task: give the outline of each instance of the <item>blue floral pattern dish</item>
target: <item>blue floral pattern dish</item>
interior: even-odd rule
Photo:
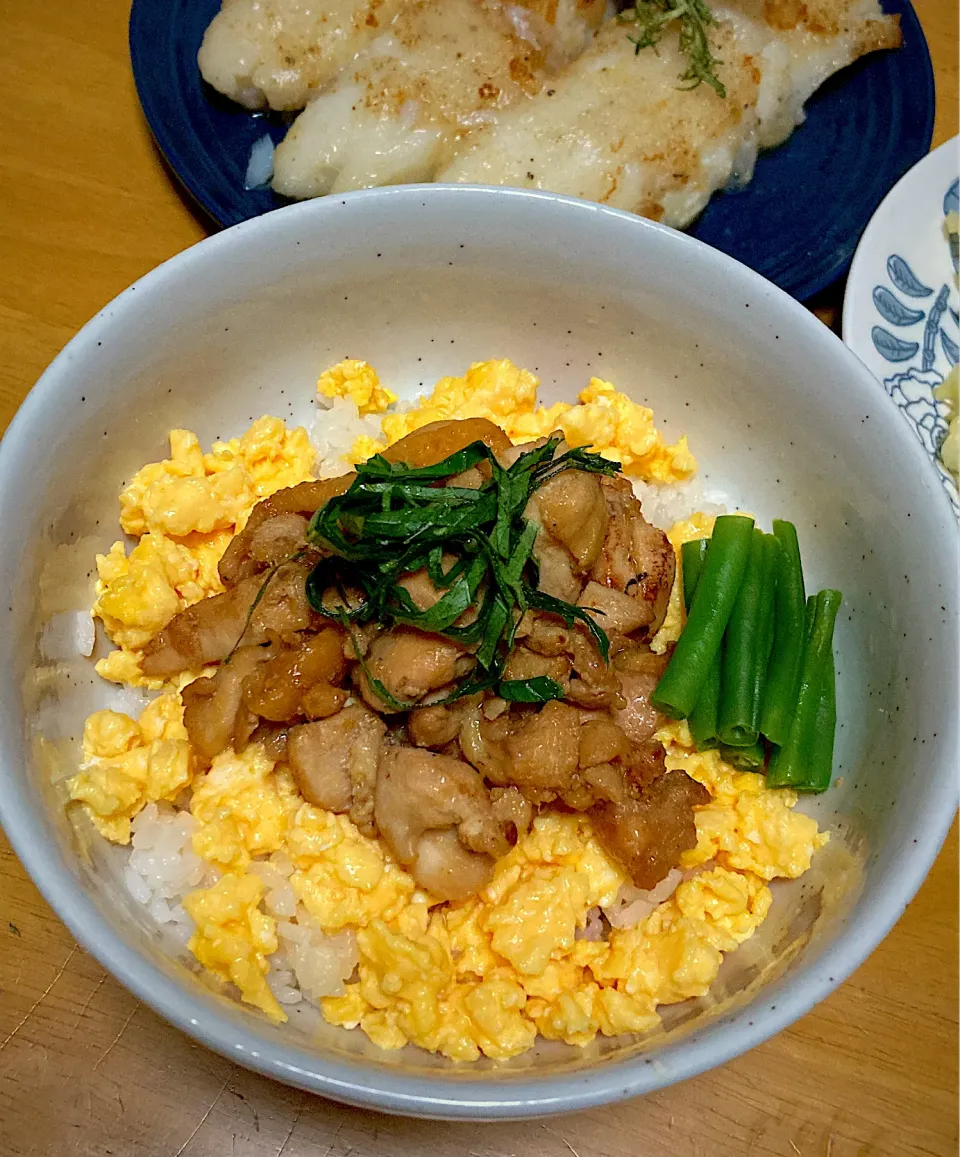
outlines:
[[[875,374],[928,453],[958,516],[960,508],[956,481],[942,463],[939,451],[948,431],[948,407],[933,394],[960,358],[960,296],[958,292],[958,261],[960,249],[956,215],[960,209],[960,181],[958,177],[958,137],[928,155],[902,178],[878,209],[862,237],[851,268],[844,301],[843,340]]]

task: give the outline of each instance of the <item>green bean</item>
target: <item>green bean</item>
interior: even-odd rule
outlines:
[[[708,550],[710,542],[709,538],[700,538],[683,543],[681,547],[681,564],[683,597],[685,610],[688,615],[693,602],[694,595]]]
[[[773,593],[771,580],[777,540],[754,528],[747,569],[723,639],[718,725],[718,732],[721,744],[747,748],[757,741],[759,733],[760,691],[768,657],[766,625],[770,618]]]
[[[726,745],[720,745],[721,758],[742,771],[762,771],[766,760],[766,748],[762,738],[747,747],[734,747]]]
[[[804,645],[804,622],[805,600],[803,575],[796,529],[789,521],[773,520],[773,531],[781,547],[775,602],[773,645],[763,698],[759,731],[773,743],[779,745],[786,743],[791,721],[795,711]]]
[[[803,783],[796,785],[801,791],[822,792],[829,788],[833,767],[833,757],[837,719],[836,700],[835,671],[832,650],[827,663],[825,662],[807,762],[807,773]]]
[[[717,727],[717,714],[720,680],[720,651],[711,664],[707,679],[688,718],[692,738],[698,750],[702,751],[718,746]],[[688,613],[691,606],[696,588],[709,547],[709,539],[696,539],[681,545],[684,603]]]
[[[762,711],[763,694],[768,675],[774,635],[776,591],[779,581],[780,563],[783,552],[780,543],[773,534],[764,534],[763,572],[762,579],[765,594],[762,603],[758,639],[759,662],[756,668],[756,684],[755,693],[758,712]]]
[[[842,596],[838,590],[824,590],[808,599],[806,615],[808,622],[803,653],[798,694],[793,717],[785,744],[776,751],[768,767],[767,780],[771,787],[789,786],[801,791],[824,791],[828,786],[831,778],[836,719],[835,674],[833,651],[833,631]]]
[[[654,705],[671,718],[688,718],[708,678],[711,665],[716,657],[735,602],[749,557],[754,525],[753,519],[736,514],[717,517],[710,544],[687,620],[667,668],[651,698]]]
[[[719,650],[710,665],[708,674],[695,705],[688,718],[691,736],[697,749],[703,751],[719,746],[718,727],[718,716],[721,676],[721,655]]]

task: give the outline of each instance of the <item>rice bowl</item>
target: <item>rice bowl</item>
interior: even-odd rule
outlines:
[[[599,1050],[615,1067],[546,1053],[533,1061],[542,1077],[505,1082],[494,1070],[429,1093],[408,1059],[387,1067],[328,1036],[309,1051],[269,1028],[254,1028],[164,960],[118,887],[120,871],[88,847],[87,885],[65,867],[71,836],[13,769],[18,725],[7,726],[5,825],[21,855],[64,916],[115,972],[179,1023],[203,1021],[203,1039],[272,1073],[356,1103],[433,1115],[502,1115],[572,1108],[663,1084],[727,1057],[787,1022],[853,967],[895,918],[939,846],[955,797],[949,774],[950,743],[935,706],[949,689],[949,648],[933,591],[954,583],[946,556],[953,529],[912,449],[903,442],[856,366],[799,309],[741,269],[668,232],[560,199],[441,189],[367,195],[292,210],[205,243],[201,253],[239,259],[216,307],[199,283],[163,305],[177,330],[181,361],[136,344],[136,311],[157,308],[166,281],[194,257],[188,254],[147,279],[80,337],[53,376],[79,374],[91,405],[89,436],[82,411],[75,452],[52,468],[29,505],[50,512],[48,550],[79,536],[97,536],[96,520],[108,517],[119,482],[157,455],[156,430],[189,422],[207,439],[234,434],[281,380],[302,381],[323,362],[361,349],[419,392],[415,349],[455,341],[456,365],[509,345],[550,384],[575,360],[583,374],[601,350],[605,375],[652,401],[674,435],[686,428],[703,459],[709,492],[719,489],[760,515],[800,507],[818,571],[841,570],[854,599],[842,642],[875,672],[892,667],[920,680],[910,652],[877,656],[863,645],[871,622],[908,619],[910,638],[924,636],[927,664],[943,661],[936,683],[900,698],[916,733],[940,737],[925,747],[935,773],[905,794],[893,778],[864,784],[856,769],[886,757],[908,760],[903,721],[885,723],[883,744],[860,726],[874,675],[842,670],[841,695],[853,727],[840,749],[844,784],[814,807],[862,868],[871,911],[855,903],[852,872],[833,907],[826,880],[817,881],[820,915],[790,894],[748,969],[725,980],[712,1022],[692,1020],[693,1040],[671,1025],[646,1067],[627,1044]],[[541,244],[537,279],[525,285],[515,252],[521,222],[525,246],[538,236],[537,214],[557,214],[575,231],[562,263]],[[811,380],[842,374],[849,391],[832,399],[842,415],[830,430],[819,425],[814,384],[802,392],[786,351],[802,333]],[[37,695],[31,713],[52,745],[67,739],[96,698],[82,689],[74,699],[59,693],[55,713]],[[876,532],[881,509],[899,530],[916,565],[908,590],[894,585],[895,559]],[[738,1008],[721,1008],[778,963],[790,973],[769,983],[769,1003],[748,1027]],[[6,467],[21,478],[22,430],[48,421],[33,395],[3,448]],[[302,223],[339,212],[343,235],[323,242],[323,273],[306,255],[319,242],[300,231]],[[370,252],[363,267],[342,223],[374,201],[382,209],[375,227],[364,217]],[[200,373],[218,386],[204,394],[204,414],[181,393],[168,402],[155,391],[158,380],[188,383]],[[84,460],[94,427],[123,430],[113,462]],[[870,413],[873,458],[845,432],[858,409]],[[7,559],[7,579],[26,632],[33,601]],[[287,267],[255,274],[249,260],[258,236]],[[53,499],[69,480],[81,500],[62,522]],[[738,398],[738,380],[751,383],[749,435]],[[411,315],[397,301],[392,280],[399,276],[418,311]],[[636,282],[638,264],[657,269],[657,293]],[[924,559],[908,543],[936,540],[944,551]],[[424,376],[448,372],[454,357],[438,353]],[[872,579],[857,571],[853,558],[874,550]],[[32,852],[54,839],[64,851],[43,862]],[[485,219],[462,217],[472,197],[483,203]],[[9,652],[7,670],[26,671],[24,652]],[[792,942],[776,955],[771,946],[793,924]],[[212,326],[191,322],[202,297]],[[797,443],[795,457],[781,443],[785,426]],[[416,225],[422,203],[430,205],[430,224]],[[896,465],[897,487],[876,462]],[[579,270],[575,289],[563,275],[571,263]],[[265,331],[273,335],[269,357],[259,345]],[[856,905],[844,932],[838,920]],[[16,699],[3,704],[12,724]],[[856,509],[842,495],[859,493]],[[735,311],[730,287],[743,297]],[[103,374],[100,392],[88,383]]]

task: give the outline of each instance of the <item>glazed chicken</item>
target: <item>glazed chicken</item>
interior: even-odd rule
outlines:
[[[655,733],[663,721],[649,699],[667,661],[648,646],[663,620],[676,566],[667,537],[645,520],[628,481],[615,474],[595,473],[556,461],[566,447],[537,442],[555,472],[518,504],[533,547],[529,565],[537,587],[575,610],[567,617],[542,608],[517,612],[512,646],[504,658],[500,683],[465,686],[480,671],[477,640],[380,620],[344,625],[327,606],[332,587],[312,606],[306,595],[306,576],[329,551],[306,534],[312,514],[350,487],[354,475],[282,490],[258,505],[219,563],[225,591],[180,613],[146,647],[144,672],[165,676],[218,662],[216,673],[190,681],[183,691],[186,727],[199,758],[207,762],[223,750],[263,741],[274,758],[285,760],[307,802],[349,816],[366,835],[380,834],[399,863],[437,899],[458,900],[485,887],[494,866],[542,808],[587,812],[599,840],[639,888],[653,888],[695,842],[694,808],[707,802],[707,790],[680,771],[667,772]],[[513,448],[500,429],[481,419],[433,424],[398,442],[386,453],[390,461],[423,467],[481,440],[505,469],[532,447]],[[399,583],[413,607],[426,612],[444,595],[423,567],[403,574]],[[482,459],[461,474],[430,484],[476,489],[492,484],[490,461]],[[555,688],[545,703],[501,698],[497,688],[540,680]],[[606,659],[590,626],[591,617],[607,639]],[[457,623],[475,622],[477,607],[467,607]],[[455,561],[446,553],[440,564],[445,574]]]
[[[397,860],[411,871],[420,886],[438,896],[458,900],[479,890],[490,880],[495,859],[510,850],[503,824],[496,816],[491,795],[478,771],[464,760],[426,750],[396,744],[385,749],[376,785],[374,812],[378,828]]]

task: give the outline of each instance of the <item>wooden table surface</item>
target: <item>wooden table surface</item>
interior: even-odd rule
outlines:
[[[928,878],[891,935],[846,984],[794,1026],[749,1054],[698,1078],[630,1103],[540,1122],[478,1126],[407,1121],[341,1107],[255,1076],[193,1043],[138,1002],[81,949],[39,895],[0,834],[0,1157],[375,1157],[653,1157],[942,1155],[957,1154],[957,825]],[[0,426],[4,429],[31,385],[66,341],[108,300],[155,265],[203,237],[207,227],[181,198],[154,150],[137,103],[127,56],[127,6],[113,0],[0,0],[0,233]],[[937,144],[957,132],[957,8],[950,0],[915,0],[934,57],[938,86]],[[814,304],[824,320],[835,321],[841,298],[837,288]]]

